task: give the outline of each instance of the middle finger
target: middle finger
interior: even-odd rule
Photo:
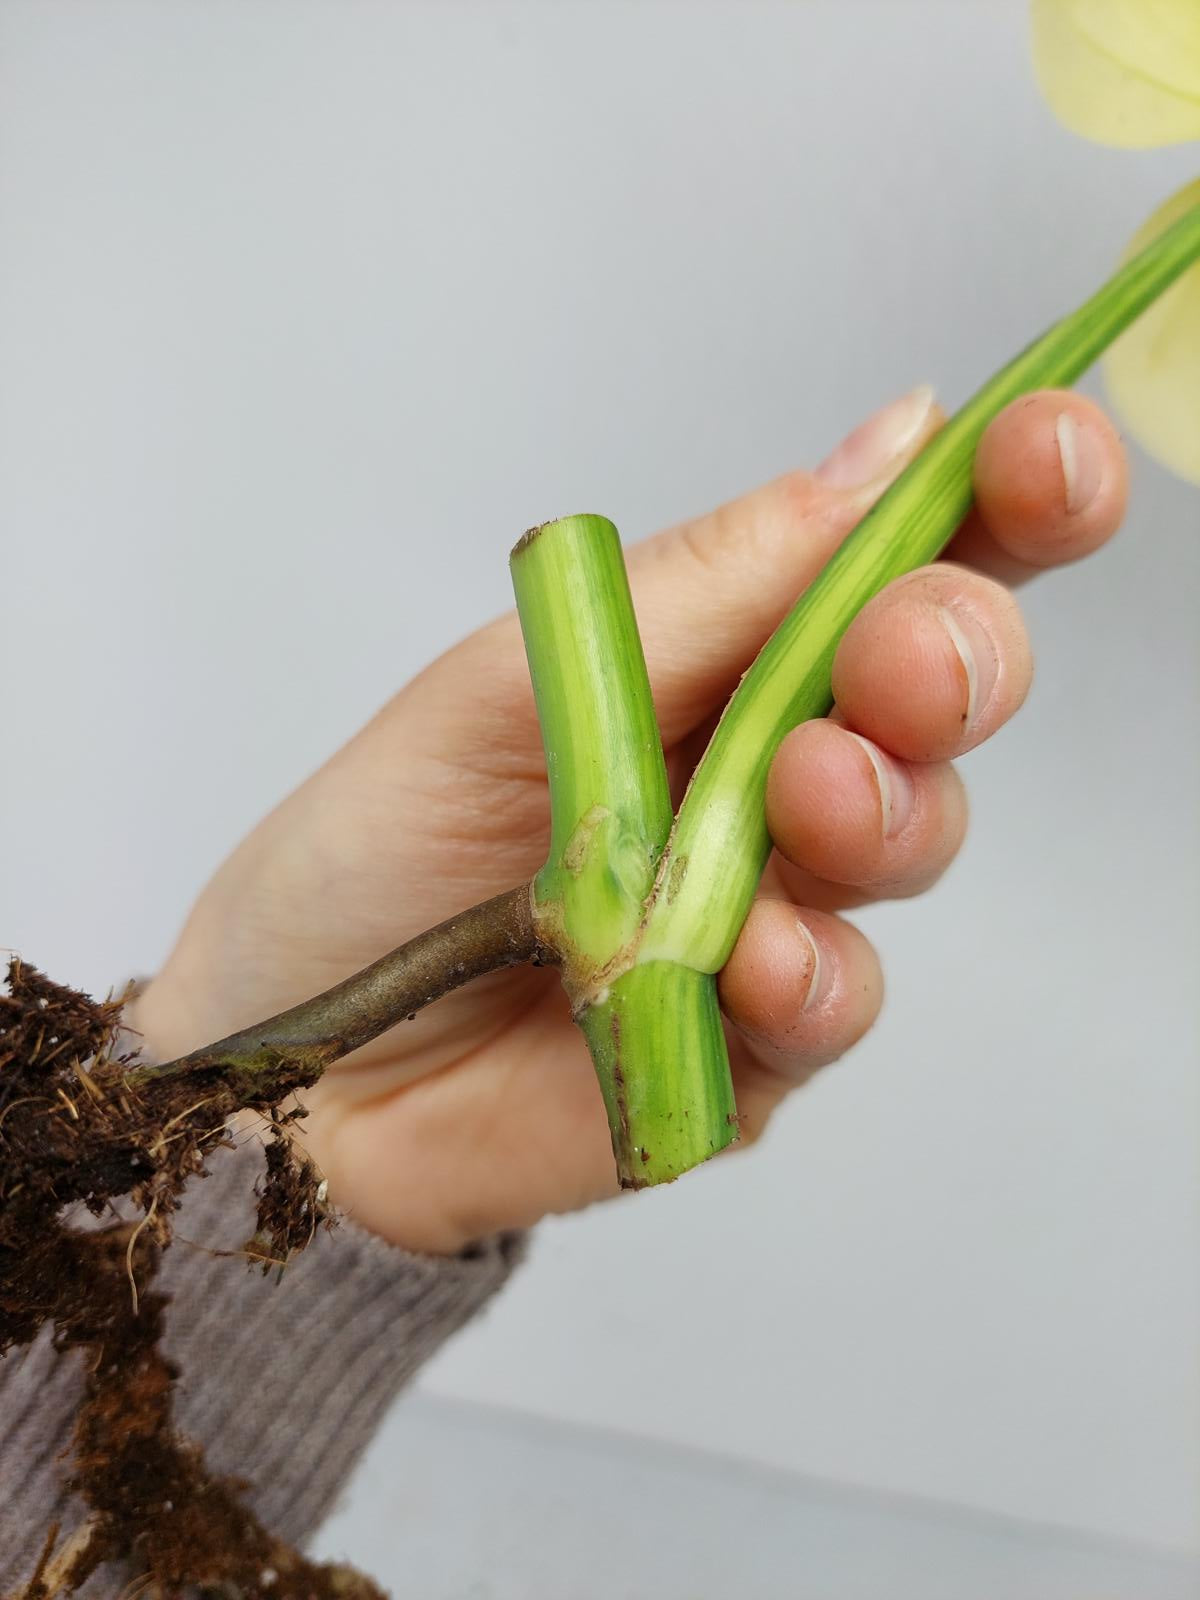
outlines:
[[[863,898],[901,897],[919,892],[936,880],[954,858],[966,831],[967,805],[962,783],[949,763],[911,765],[867,739],[831,721],[812,721],[795,728],[782,742],[768,778],[767,821],[778,855],[774,872],[792,900],[826,908],[860,903]]]

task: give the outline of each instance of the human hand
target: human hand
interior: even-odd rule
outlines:
[[[976,506],[943,561],[894,582],[863,610],[841,642],[834,665],[835,714],[789,733],[776,754],[767,791],[768,821],[776,847],[755,905],[720,980],[743,1140],[753,1141],[787,1091],[845,1052],[873,1023],[883,991],[878,962],[867,940],[837,913],[874,899],[913,895],[935,883],[963,841],[967,802],[951,760],[991,736],[1022,704],[1032,674],[1029,648],[1015,601],[1001,583],[1091,552],[1116,530],[1125,502],[1126,470],[1118,437],[1094,404],[1070,392],[1047,392],[1017,400],[986,431],[975,462]],[[533,875],[545,857],[549,813],[542,752],[518,626],[512,614],[476,632],[413,680],[340,752],[258,826],[204,890],[168,962],[135,1003],[131,1020],[159,1060],[179,1054],[321,991],[425,927]],[[617,1193],[605,1113],[586,1050],[553,973],[526,968],[477,981],[338,1063],[309,1093],[299,1136],[329,1181],[331,1199],[376,1233],[412,1249],[437,1252]],[[775,625],[865,511],[942,422],[928,392],[919,390],[869,419],[814,473],[795,473],[629,551],[630,578],[676,802],[721,707]]]

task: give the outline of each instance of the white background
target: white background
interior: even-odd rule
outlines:
[[[0,5],[0,487],[4,693],[0,939],[63,978],[98,987],[160,961],[192,895],[234,840],[432,654],[507,602],[507,545],[528,523],[572,509],[606,510],[631,538],[821,454],[866,410],[926,379],[949,405],[1097,282],[1152,204],[1191,173],[1186,152],[1119,153],[1086,146],[1055,125],[1031,85],[1021,1],[806,4],[10,4]],[[884,951],[891,998],[873,1038],[787,1109],[763,1147],[661,1192],[543,1228],[531,1268],[425,1377],[431,1390],[638,1432],[826,1476],[1179,1547],[1196,1541],[1200,1220],[1197,1213],[1195,628],[1200,520],[1197,497],[1137,457],[1128,534],[1098,560],[1028,591],[1040,681],[1019,723],[968,763],[976,826],[959,867],[930,899],[863,917]]]

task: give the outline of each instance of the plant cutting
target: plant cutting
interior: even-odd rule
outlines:
[[[772,755],[787,729],[829,710],[834,649],[856,614],[894,577],[926,563],[944,547],[970,503],[972,459],[986,424],[1013,399],[1040,385],[1068,384],[1200,257],[1200,207],[1192,207],[1134,256],[1100,290],[987,382],[885,493],[781,623],[733,695],[675,814],[618,536],[604,517],[573,516],[531,528],[512,552],[513,577],[545,750],[552,818],[549,854],[539,874],[421,934],[315,998],[166,1063],[139,1062],[119,1036],[119,1004],[100,1007],[14,962],[6,1011],[0,1132],[0,1351],[29,1342],[49,1319],[63,1348],[83,1349],[91,1375],[76,1425],[76,1484],[93,1516],[62,1546],[53,1527],[26,1600],[74,1590],[100,1562],[127,1551],[153,1549],[158,1575],[239,1581],[247,1562],[273,1573],[272,1593],[285,1597],[376,1594],[344,1569],[318,1569],[267,1532],[173,1430],[170,1370],[157,1344],[162,1304],[152,1285],[182,1189],[224,1142],[229,1117],[251,1111],[266,1119],[272,1135],[249,1256],[276,1271],[329,1219],[322,1176],[289,1136],[295,1091],[313,1086],[330,1065],[471,979],[523,963],[555,964],[596,1068],[621,1184],[635,1188],[669,1181],[735,1141],[738,1120],[715,984],[749,909],[768,851],[764,790]],[[131,1196],[141,1220],[96,1234],[80,1233],[66,1214],[79,1201],[99,1211]]]
[[[136,1083],[201,1073],[261,1099],[299,1068],[311,1076],[461,983],[499,967],[532,960],[559,965],[570,1007],[588,1043],[605,1103],[619,1180],[630,1188],[670,1181],[735,1141],[738,1121],[715,985],[749,909],[770,848],[765,819],[765,783],[773,754],[787,730],[830,709],[832,662],[839,639],[861,608],[891,580],[936,558],[970,505],[972,461],[984,428],[1007,404],[1033,389],[1071,384],[1200,257],[1200,204],[1189,206],[1096,292],[983,385],[876,504],[781,623],[730,700],[675,817],[617,531],[603,516],[571,516],[530,529],[512,552],[511,567],[546,755],[552,822],[549,856],[535,879],[424,934],[322,995],[165,1065],[134,1069]]]
[[[932,560],[945,546],[971,502],[972,464],[986,425],[1014,399],[1044,385],[1068,385],[1128,328],[1132,337],[1187,287],[1200,254],[1200,206],[1181,202],[1106,285],[985,384],[866,516],[779,626],[733,695],[678,807],[674,803],[618,535],[603,516],[570,516],[531,528],[511,554],[512,575],[545,751],[551,819],[548,855],[536,875],[428,930],[316,997],[167,1062],[138,1060],[118,1031],[119,1006],[97,1006],[14,962],[0,1040],[0,1350],[29,1342],[47,1320],[62,1348],[80,1350],[88,1377],[73,1448],[73,1483],[91,1515],[64,1543],[52,1527],[26,1599],[73,1590],[102,1559],[147,1550],[160,1587],[199,1576],[223,1593],[314,1596],[376,1593],[345,1570],[317,1569],[266,1532],[173,1430],[171,1372],[157,1344],[162,1303],[154,1279],[181,1191],[226,1141],[229,1118],[249,1111],[265,1121],[270,1136],[255,1233],[245,1252],[275,1275],[329,1218],[323,1177],[292,1137],[294,1091],[315,1085],[327,1068],[468,981],[526,963],[554,966],[594,1063],[620,1183],[634,1189],[670,1181],[737,1140],[739,1115],[716,988],[767,862],[766,785],[771,759],[787,731],[830,710],[833,653],[854,618],[891,580]],[[77,1201],[100,1211],[131,1198],[133,1220],[87,1235],[65,1213]]]

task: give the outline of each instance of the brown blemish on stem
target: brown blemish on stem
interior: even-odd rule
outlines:
[[[617,1112],[619,1135],[614,1130],[612,1140],[619,1184],[622,1190],[637,1190],[648,1186],[646,1180],[634,1174],[631,1165],[634,1148],[630,1141],[630,1128],[625,1079],[621,1064],[621,1018],[614,1012],[610,1019],[610,1034],[613,1050],[611,1073],[613,1096]],[[641,1153],[642,1163],[649,1162],[649,1153],[643,1149]]]
[[[667,880],[666,897],[668,905],[672,904],[682,887],[688,870],[689,858],[685,853],[677,856],[671,861],[669,873]]]
[[[626,1085],[621,1063],[621,1020],[615,1010],[610,1019],[610,1033],[613,1049],[612,1075],[614,1098],[617,1110],[623,1145],[628,1146],[630,1127],[626,1094]],[[616,1150],[618,1164],[622,1164],[622,1150]]]
[[[586,864],[597,829],[613,814],[609,808],[600,804],[595,804],[586,811],[574,829],[562,855],[563,866],[574,877],[578,877]]]

